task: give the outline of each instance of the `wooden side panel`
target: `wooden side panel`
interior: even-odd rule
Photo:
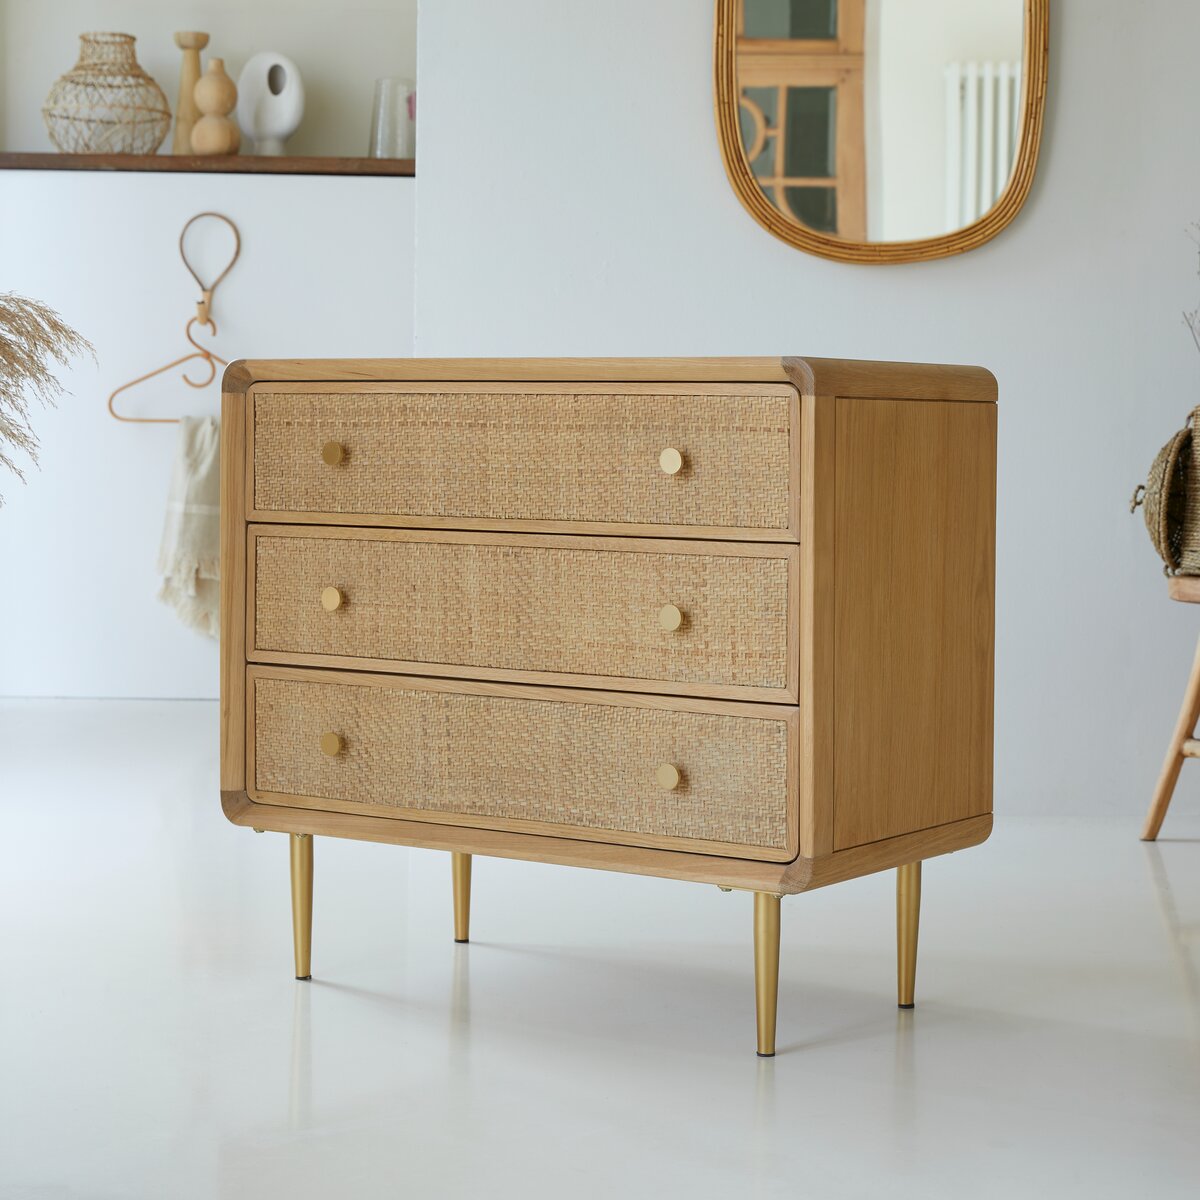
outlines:
[[[802,396],[802,444],[797,458],[801,460],[801,514],[800,698],[803,739],[800,832],[801,853],[814,859],[830,854],[833,848],[834,663],[834,506],[821,500],[834,490],[835,403],[830,397]]]
[[[996,408],[991,404],[837,399],[836,404],[836,466],[834,850],[840,850],[990,813],[992,773]]]
[[[245,785],[245,619],[246,564],[245,545],[245,396],[241,391],[225,388],[222,400],[220,515],[220,777],[222,791],[243,789]]]

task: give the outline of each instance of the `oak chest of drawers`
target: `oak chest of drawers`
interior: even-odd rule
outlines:
[[[912,1006],[921,860],[984,841],[991,827],[996,394],[993,377],[981,369],[765,357],[761,359],[242,361],[224,379],[222,470],[221,788],[225,813],[236,824],[290,834],[296,976],[309,977],[314,836],[348,837],[450,851],[457,941],[467,941],[471,855],[483,854],[662,876],[753,892],[759,1054],[773,1054],[781,896],[896,867],[900,1004]]]

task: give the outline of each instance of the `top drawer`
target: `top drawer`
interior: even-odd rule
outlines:
[[[799,396],[791,386],[720,384],[345,384],[257,384],[250,390],[249,421],[251,519],[374,524],[431,528],[502,529],[799,540]]]

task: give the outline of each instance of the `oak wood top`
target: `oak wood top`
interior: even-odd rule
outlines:
[[[365,382],[472,381],[791,383],[803,394],[856,398],[913,399],[996,403],[997,385],[993,374],[980,367],[893,363],[796,357],[663,358],[409,358],[237,360],[224,372],[223,391],[243,394],[253,383],[359,381]]]

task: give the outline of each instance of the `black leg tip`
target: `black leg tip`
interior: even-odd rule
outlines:
[[[775,1052],[766,1053],[760,1052],[756,1052],[757,1057],[762,1058],[771,1058],[775,1057]]]
[[[296,976],[297,981],[311,981],[312,978],[311,974],[303,976]]]
[[[909,1003],[907,1004],[898,1004],[898,1008],[902,1010],[911,1010],[915,1008],[915,1003]]]
[[[469,944],[469,938],[455,938],[454,941],[457,944]]]

